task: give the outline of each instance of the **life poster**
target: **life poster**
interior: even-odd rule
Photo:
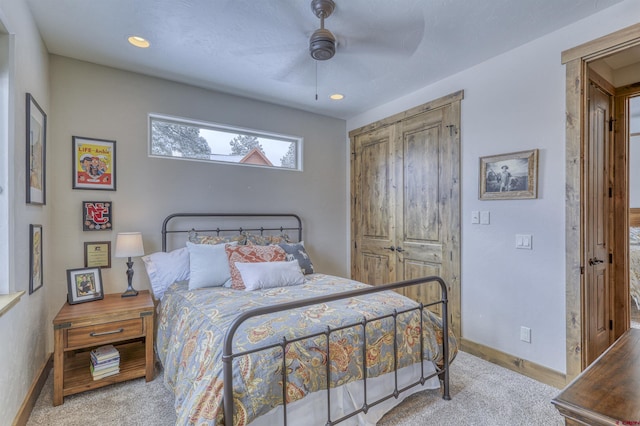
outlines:
[[[73,177],[73,189],[116,190],[115,178],[116,154],[116,149],[115,141],[109,140],[87,138],[74,136],[73,141],[74,166]]]

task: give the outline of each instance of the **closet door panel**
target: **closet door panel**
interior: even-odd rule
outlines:
[[[353,275],[354,279],[371,284],[381,284],[393,282],[396,278],[395,265],[396,265],[395,252],[392,248],[395,244],[395,214],[396,192],[394,179],[395,167],[393,156],[395,132],[390,126],[375,131],[356,138],[353,163],[355,179],[352,185],[353,208],[352,221],[357,218],[354,244],[352,251],[354,268]]]
[[[413,279],[428,276],[440,276],[441,272],[440,264],[434,263],[430,263],[408,257],[404,257],[402,264],[404,279]],[[416,286],[404,289],[401,293],[417,301],[424,303],[428,303],[441,298],[440,290],[439,286],[431,285],[433,286]],[[440,315],[441,311],[440,304],[429,309]]]
[[[437,123],[426,128],[404,133],[403,148],[404,159],[403,166],[404,194],[403,198],[404,236],[405,241],[428,242],[439,241],[439,211],[438,207],[439,191],[440,125]]]
[[[443,145],[445,141],[444,133],[446,129],[444,121],[444,112],[447,107],[423,113],[405,120],[399,125],[401,129],[397,147],[401,152],[402,161],[395,166],[401,168],[398,180],[402,181],[400,200],[396,209],[396,226],[399,231],[396,236],[397,246],[401,248],[398,254],[399,270],[398,279],[409,279],[432,275],[441,275],[442,269],[444,243],[441,218],[442,196],[445,190],[442,180]],[[423,303],[429,303],[441,299],[439,286],[404,289],[404,294]]]

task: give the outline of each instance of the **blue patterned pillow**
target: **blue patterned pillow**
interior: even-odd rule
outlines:
[[[275,235],[264,235],[251,233],[247,232],[243,232],[242,235],[246,237],[246,245],[261,245],[263,246],[275,244],[288,243],[290,240],[287,234]]]
[[[194,230],[190,230],[188,236],[188,241],[194,244],[203,244],[214,245],[228,243],[236,243],[239,245],[246,245],[246,236],[243,234],[232,235],[228,236],[208,235],[200,235]]]
[[[314,268],[310,258],[306,251],[302,242],[298,243],[285,243],[277,244],[286,252],[286,261],[297,260],[302,271],[304,275],[314,273]]]

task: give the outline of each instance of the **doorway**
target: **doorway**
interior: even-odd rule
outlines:
[[[640,329],[640,87],[622,100],[628,109],[628,124],[627,135],[628,139],[629,179],[629,266],[630,316],[630,327]]]
[[[585,268],[589,260],[586,241],[587,223],[585,217],[587,200],[592,194],[587,192],[584,173],[585,137],[588,131],[587,124],[589,77],[589,67],[594,65],[597,61],[614,55],[629,56],[636,53],[640,44],[640,23],[566,51],[562,53],[562,63],[566,65],[566,188],[566,295],[567,383],[576,377],[588,364],[585,350],[588,340],[586,323],[591,315],[585,299],[586,289]],[[628,169],[626,145],[614,140],[615,150],[611,155],[612,178],[611,187],[611,239],[609,260],[610,278],[612,285],[611,305],[612,309],[611,339],[614,340],[630,327],[629,313],[630,307],[628,269],[629,208],[628,199]],[[617,102],[612,126],[620,127],[624,122],[624,108],[617,108]]]

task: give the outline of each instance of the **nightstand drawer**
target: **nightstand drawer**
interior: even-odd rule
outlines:
[[[134,338],[143,335],[143,318],[136,318],[129,320],[119,321],[72,329],[67,330],[67,347],[70,348],[92,346],[104,343],[124,340],[130,338]]]

